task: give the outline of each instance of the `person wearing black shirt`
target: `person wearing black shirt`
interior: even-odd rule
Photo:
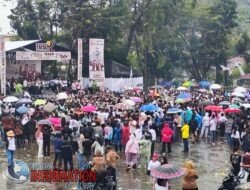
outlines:
[[[83,151],[84,162],[86,163],[90,161],[91,159],[92,150],[91,147],[92,143],[92,139],[91,141],[87,135],[86,134],[85,139],[82,143]]]
[[[240,165],[242,157],[239,152],[240,152],[240,148],[238,147],[234,147],[234,151],[232,155],[231,153],[230,160],[230,161],[232,165],[232,171],[235,176],[238,176],[238,174],[240,171]]]
[[[63,139],[61,143],[61,152],[64,164],[64,170],[67,171],[68,169],[68,163],[70,166],[70,170],[73,170],[73,152],[72,148],[71,143],[68,139],[69,139],[68,136],[69,138],[68,134],[64,134],[63,137]]]
[[[35,142],[35,138],[36,126],[36,122],[33,115],[32,115],[30,120],[29,120],[27,124],[29,128],[30,136],[30,137],[29,141],[33,143]]]
[[[52,130],[50,126],[46,125],[44,125],[43,128],[43,150],[44,158],[50,157],[50,150],[51,134]]]

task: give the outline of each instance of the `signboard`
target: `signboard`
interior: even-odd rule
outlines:
[[[30,80],[34,81],[35,80],[41,76],[41,61],[33,61],[28,60],[24,61],[15,61],[17,62],[7,64],[6,71],[7,80],[8,79],[14,78],[16,79],[20,77],[24,78],[22,79]]]
[[[104,64],[104,39],[89,39],[89,77],[90,81],[95,81],[98,87],[100,87],[102,90],[105,86],[104,81],[105,81]]]
[[[71,58],[71,52],[31,52],[17,51],[16,54],[16,60],[56,60],[60,61],[61,60],[70,60]]]
[[[78,38],[78,67],[77,65],[78,70],[78,74],[77,78],[78,80],[82,80],[82,73],[83,57],[83,40],[82,38]]]
[[[47,41],[46,43],[36,43],[36,51],[39,52],[43,52],[54,51],[54,49],[53,49],[55,45],[55,42],[51,41]]]
[[[6,94],[6,60],[5,45],[4,36],[0,36],[0,72],[1,88],[1,94],[7,95]]]

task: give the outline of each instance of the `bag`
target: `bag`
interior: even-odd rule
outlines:
[[[249,172],[247,171],[243,168],[242,167],[238,175],[238,178],[240,182],[240,184],[244,184],[247,183],[248,175],[249,177]]]

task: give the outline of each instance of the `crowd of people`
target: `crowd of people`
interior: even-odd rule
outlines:
[[[173,149],[175,142],[183,142],[183,150],[184,154],[188,153],[190,148],[189,143],[199,143],[202,139],[213,146],[224,141],[234,150],[231,159],[235,174],[239,171],[240,167],[250,167],[250,149],[249,110],[242,107],[223,91],[202,91],[194,90],[189,93],[190,97],[181,103],[176,103],[176,97],[181,93],[173,89],[161,91],[159,94],[135,89],[117,93],[106,90],[94,91],[91,87],[81,90],[76,81],[67,92],[68,97],[64,99],[46,101],[55,105],[56,109],[49,112],[44,110],[42,105],[36,106],[32,104],[27,105],[28,112],[20,114],[17,110],[16,103],[3,103],[2,108],[1,122],[3,140],[7,143],[7,152],[9,172],[13,172],[12,164],[15,150],[15,138],[17,147],[21,148],[31,143],[37,142],[37,158],[42,159],[54,158],[53,165],[54,169],[70,170],[83,167],[84,163],[91,162],[92,170],[98,171],[99,189],[116,189],[117,185],[116,174],[116,166],[118,160],[124,153],[127,167],[123,172],[128,172],[133,169],[142,169],[151,178],[152,188],[156,190],[169,189],[170,185],[168,179],[155,179],[150,174],[152,170],[164,164],[168,164],[167,156]],[[194,190],[199,189],[195,181],[198,177],[192,161],[187,161],[183,167],[187,170],[183,182],[183,190]],[[210,102],[214,105],[218,105],[223,101],[234,103],[240,107],[240,112],[227,114],[223,111],[230,105],[224,105],[220,111],[214,111],[205,107],[204,102]],[[50,118],[58,119],[60,123],[45,124],[39,121]],[[154,105],[158,109],[150,110],[142,110],[141,105]],[[84,111],[81,108],[90,105],[94,106],[96,110]],[[139,99],[133,103],[126,104],[126,100],[132,100],[131,96]],[[168,113],[168,109],[177,108],[182,111]],[[240,148],[244,151],[243,162],[238,152]],[[157,143],[161,144],[161,151],[154,148]],[[51,148],[53,148],[54,156],[51,155]],[[73,166],[76,159],[77,166]],[[249,101],[245,98],[241,101]]]

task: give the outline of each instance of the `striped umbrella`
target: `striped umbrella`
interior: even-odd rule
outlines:
[[[172,179],[180,177],[186,174],[186,170],[182,168],[177,167],[172,164],[166,164],[162,165],[156,168],[151,171],[151,175],[154,177],[162,179]]]

